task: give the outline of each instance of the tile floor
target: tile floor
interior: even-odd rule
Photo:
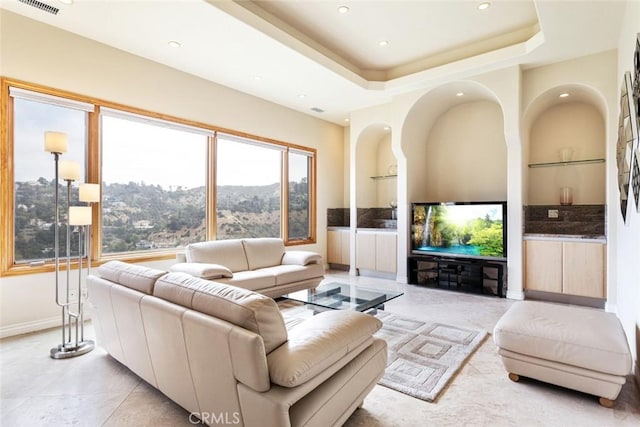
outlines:
[[[100,348],[80,357],[66,360],[53,360],[48,357],[49,349],[57,344],[60,338],[59,329],[46,331],[0,340],[0,426],[12,427],[16,426],[191,426],[189,414],[110,357]],[[364,407],[356,411],[347,422],[346,426],[386,427],[391,426],[596,426],[640,426],[640,390],[630,375],[613,409],[602,408],[592,396],[524,379],[519,383],[510,382],[501,364],[490,336],[473,355],[435,403],[428,403],[377,385],[365,401]],[[386,311],[414,317],[491,331],[496,322],[513,301],[485,296],[464,294],[409,285],[402,285],[386,280],[367,277],[351,277],[341,272],[330,272],[325,281],[348,281],[372,287],[403,289],[405,295],[386,304]],[[94,333],[89,325],[86,335],[90,336]]]

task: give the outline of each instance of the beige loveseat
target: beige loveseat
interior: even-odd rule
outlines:
[[[177,254],[178,263],[170,267],[171,271],[188,273],[193,276],[228,284],[255,291],[274,298],[298,290],[316,287],[323,278],[324,270],[321,256],[315,252],[295,250],[286,252],[282,239],[276,238],[251,238],[247,239],[218,240],[195,243],[187,245],[183,254]]]
[[[169,273],[112,260],[98,268],[96,276],[88,276],[89,304],[96,330],[97,342],[116,359],[188,411],[189,421],[198,418],[210,425],[226,423],[242,426],[278,427],[295,426],[340,426],[361,403],[383,374],[387,359],[386,342],[372,336],[382,325],[377,318],[359,312],[335,311],[321,313],[287,330],[278,306],[273,299],[251,291],[194,277],[184,273]]]

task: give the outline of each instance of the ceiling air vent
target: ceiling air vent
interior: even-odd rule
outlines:
[[[17,0],[20,2],[33,7],[54,15],[57,15],[60,9],[39,1],[37,0]]]
[[[316,107],[312,107],[311,110],[318,113],[324,113],[324,110],[320,108]]]

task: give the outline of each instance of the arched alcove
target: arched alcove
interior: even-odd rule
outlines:
[[[573,84],[554,87],[533,100],[525,112],[523,124],[524,143],[523,148],[523,159],[529,167],[525,169],[525,189],[524,200],[526,205],[557,205],[561,202],[579,205],[606,204],[606,109],[604,100],[596,91],[586,86]],[[567,196],[561,201],[561,188],[570,188],[570,200]]]
[[[427,93],[417,101],[408,114],[402,130],[402,149],[407,159],[407,202],[422,201],[461,201],[484,200],[507,200],[507,150],[504,132],[504,122],[502,110],[493,93],[481,84],[474,82],[457,82],[441,86]]]
[[[375,123],[365,128],[358,137],[356,143],[356,207],[361,208],[373,208],[390,207],[390,203],[397,200],[397,162],[391,147],[391,129],[386,123]]]
[[[412,214],[410,208],[411,202],[441,202],[500,201],[507,200],[508,160],[505,119],[503,108],[495,93],[483,84],[472,81],[445,84],[422,95],[409,110],[403,123],[400,143],[401,151],[406,159],[406,179],[402,183],[406,189],[405,201],[408,208],[406,226],[409,231],[412,227]],[[483,285],[495,289],[495,293],[501,293],[502,285],[498,286],[495,278],[496,272],[482,269]],[[419,268],[420,259],[414,258],[408,268],[407,275]],[[407,256],[411,248],[411,241],[404,240]],[[518,289],[520,282],[516,279],[514,289]],[[410,282],[421,279],[407,277]],[[434,268],[427,259],[427,268]],[[514,258],[517,263],[519,258],[517,253]],[[517,219],[514,224],[519,225]]]

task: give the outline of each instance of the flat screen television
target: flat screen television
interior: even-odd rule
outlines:
[[[506,202],[436,202],[412,203],[411,244],[411,253],[416,254],[425,254],[446,257],[458,257],[502,261],[506,260]]]

